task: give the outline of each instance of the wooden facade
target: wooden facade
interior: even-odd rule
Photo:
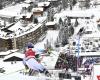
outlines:
[[[33,8],[32,10],[33,14],[35,17],[40,16],[42,16],[44,11],[45,10],[41,7],[42,8],[36,7],[38,8]]]
[[[34,12],[32,13],[36,16],[42,16],[43,15],[43,11],[39,11],[38,12]]]
[[[9,50],[13,48],[12,45],[12,40],[10,39],[4,39],[0,38],[0,51],[4,51]]]
[[[21,49],[26,46],[26,45],[28,42],[32,42],[33,44],[36,43],[43,33],[42,30],[42,26],[41,26],[34,31],[24,35],[16,38],[16,47],[17,49]],[[14,39],[12,39],[13,49],[14,47]]]
[[[21,49],[25,47],[28,42],[32,42],[34,45],[36,43],[43,33],[43,25],[42,25],[39,27],[34,31],[23,35],[16,38],[8,39],[4,39],[0,38],[0,43],[1,41],[0,46],[0,51],[4,51],[12,49],[15,49],[15,40],[16,42],[16,47],[17,49]]]

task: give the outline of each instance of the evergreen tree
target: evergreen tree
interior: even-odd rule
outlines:
[[[62,0],[63,9],[65,10],[68,6],[68,0]]]
[[[73,0],[72,4],[74,5],[78,2],[76,0]]]
[[[67,39],[63,39],[62,44],[62,46],[66,46],[64,45],[68,44],[68,40]]]
[[[74,25],[76,28],[78,25],[79,24],[77,18]]]
[[[38,23],[38,19],[36,18],[34,18],[34,23],[37,24]]]
[[[28,8],[28,12],[32,12],[31,11],[33,7],[34,6],[29,6]]]
[[[4,8],[3,7],[1,3],[0,5],[0,9]]]
[[[55,43],[54,42],[55,47],[59,47],[59,39],[58,37]]]
[[[88,8],[90,7],[90,0],[86,0],[85,7]]]
[[[59,24],[62,24],[63,22],[60,16],[59,20]]]
[[[24,1],[26,0],[22,0],[20,1]]]
[[[74,29],[71,25],[69,28],[69,32],[68,35],[71,36],[74,34]]]

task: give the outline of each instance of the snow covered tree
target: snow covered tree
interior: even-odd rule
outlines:
[[[71,21],[70,17],[67,17],[66,15],[66,19],[64,21],[64,26],[68,26],[66,25],[70,26],[71,25]]]
[[[72,10],[72,4],[70,4],[70,10]]]
[[[85,7],[88,8],[90,7],[90,0],[86,0]]]
[[[29,6],[28,8],[28,12],[31,12],[33,8],[33,6]]]
[[[60,16],[59,20],[59,24],[63,24],[62,18]]]
[[[19,0],[23,2],[24,1],[26,0]]]
[[[3,7],[1,3],[0,5],[0,9],[4,8]]]
[[[74,33],[74,29],[72,25],[71,25],[68,30],[70,32],[68,33],[69,37],[73,35]]]
[[[72,4],[74,5],[78,2],[76,0],[73,0]]]
[[[68,41],[65,37],[62,41],[62,46],[64,46],[68,44]]]
[[[65,10],[68,6],[68,0],[62,0],[63,9]]]
[[[77,27],[78,25],[79,24],[77,19],[76,18],[74,26]]]
[[[54,47],[59,47],[60,46],[59,43],[59,36],[54,44],[56,46]]]
[[[48,38],[46,41],[46,46],[48,48],[46,49],[51,48],[51,42],[48,41]]]

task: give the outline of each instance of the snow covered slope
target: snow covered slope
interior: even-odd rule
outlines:
[[[42,42],[40,42],[35,45],[35,49],[36,48],[40,49],[38,48],[43,49],[46,47],[44,46],[47,42],[48,41],[54,49],[54,44],[57,40],[58,34],[59,36],[59,31],[55,30],[48,30],[45,38]]]

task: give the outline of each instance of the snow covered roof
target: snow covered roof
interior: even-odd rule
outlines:
[[[13,52],[19,51],[18,50],[18,49],[15,49],[11,50],[7,50]]]
[[[48,26],[51,25],[55,25],[55,22],[48,22],[44,25]]]
[[[85,56],[83,57],[90,56],[98,56],[99,57],[100,56],[100,52],[83,52],[79,53],[79,56]]]
[[[34,31],[43,25],[41,24],[40,23],[37,25],[37,24],[30,23],[30,24],[29,23],[27,27],[21,27],[21,25],[20,26],[16,26],[16,30],[15,27],[10,28],[10,30],[14,30],[16,35],[15,37],[19,37]],[[20,30],[18,30],[19,28],[23,30],[23,33]],[[18,27],[20,27],[18,28]],[[19,25],[19,24],[18,24]],[[32,28],[31,27],[32,27]],[[31,29],[30,29],[31,28]]]
[[[14,31],[16,35],[15,37],[19,37],[34,31],[40,27],[42,26],[42,22],[46,20],[46,17],[41,17],[37,19],[39,19],[39,24],[35,24],[31,23],[26,25],[28,26],[24,27],[23,28],[23,23],[22,23],[19,21],[14,25],[7,29],[13,31]],[[6,33],[2,31],[0,31],[0,38],[6,39],[13,38],[14,37],[14,33],[9,35],[10,36],[6,36],[7,33]]]
[[[8,29],[12,31],[14,31],[19,28],[21,28],[21,24],[19,20],[17,23],[9,28]]]
[[[86,34],[81,37],[83,38],[100,38],[100,34],[99,36],[100,32],[95,32],[91,34]]]
[[[35,12],[43,12],[43,8],[42,7],[40,8],[33,8],[32,11]]]
[[[67,11],[65,15],[71,17],[84,17],[82,18],[87,17],[91,17],[93,14],[87,11]]]
[[[15,50],[9,50],[4,52],[0,52],[0,55],[7,55],[14,52],[18,51],[18,49],[13,49]]]
[[[26,16],[26,18],[30,18],[32,14],[33,13],[27,13]]]
[[[30,18],[32,14],[33,13],[23,13],[25,14],[21,14],[20,17],[21,18],[24,16],[26,16],[26,18]]]
[[[19,37],[29,33],[34,31],[43,25],[39,23],[38,25],[34,24],[30,25],[34,27],[33,28],[29,30],[24,32],[24,33],[16,35],[16,37]]]
[[[12,15],[11,16],[8,12],[8,15],[2,14],[5,12],[1,11],[0,13],[0,17],[11,18],[16,16]]]
[[[61,11],[61,13],[56,13],[54,16],[54,20],[58,22],[60,17],[61,18],[63,19],[61,20],[66,19],[66,17],[80,18],[87,18],[85,17],[90,18],[95,14],[97,14],[95,12],[97,12],[97,10],[94,12],[92,11],[94,10],[64,10],[66,11]],[[98,13],[98,15],[99,15],[99,14]]]
[[[21,18],[24,16],[26,16],[26,18],[30,18],[32,14],[31,12],[26,12],[28,13],[24,13],[20,15],[20,19]]]
[[[25,0],[24,2],[26,3],[35,2],[35,0]]]
[[[0,56],[3,55],[7,55],[11,53],[9,52],[0,52]]]
[[[50,1],[59,1],[57,0],[47,0]]]
[[[7,56],[4,56],[6,57],[2,60],[5,60],[15,56],[16,57],[23,59],[24,58],[24,54],[18,53],[20,52],[16,52],[11,54]]]
[[[39,2],[38,5],[38,7],[49,6],[50,4],[50,2]]]
[[[42,24],[38,24],[38,25],[31,23],[26,26],[27,27],[22,27],[22,22],[21,24],[19,20],[15,25],[9,28],[9,30],[14,31],[16,35],[16,37],[18,37],[24,35],[33,31],[40,27]],[[29,28],[33,27],[32,28],[32,29]],[[21,32],[22,30],[23,32],[24,33]],[[29,29],[31,30],[28,30]]]
[[[5,36],[7,33],[3,31],[0,30],[0,38],[5,39],[9,39],[6,37]]]
[[[1,10],[0,11],[0,16],[6,16],[11,17],[16,16],[20,16],[20,12],[21,12],[23,6],[26,7],[24,6],[29,6],[29,4],[22,3],[20,4],[16,4],[15,6],[11,6],[3,9]],[[6,13],[6,14],[5,15],[5,13]]]
[[[41,17],[37,17],[39,23],[43,23],[47,18],[46,16],[41,16],[43,17],[39,16]]]

